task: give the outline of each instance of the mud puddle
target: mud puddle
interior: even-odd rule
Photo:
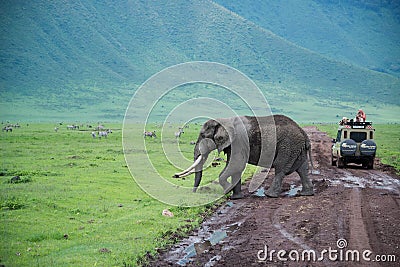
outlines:
[[[212,249],[216,245],[220,243],[224,243],[224,239],[237,231],[244,221],[239,221],[231,223],[230,218],[228,214],[234,213],[242,207],[244,203],[237,201],[229,201],[215,212],[213,216],[206,220],[197,231],[190,236],[181,241],[180,243],[172,247],[165,258],[165,261],[174,265],[185,266],[191,262],[197,256],[207,252]],[[211,259],[205,266],[213,266],[219,259],[217,255]]]
[[[344,171],[340,175],[334,178],[325,178],[329,182],[331,186],[343,185],[344,187],[351,188],[369,188],[386,190],[398,194],[400,193],[400,181],[390,176],[383,173],[378,173],[372,172],[362,176],[358,176],[351,173],[352,172]]]
[[[293,197],[298,196],[298,193],[302,190],[302,186],[297,186],[292,184],[291,186],[290,184],[290,189],[284,194],[288,197]]]

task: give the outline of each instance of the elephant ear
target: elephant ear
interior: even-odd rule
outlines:
[[[219,125],[216,128],[214,136],[214,140],[217,147],[219,153],[229,146],[231,145],[235,138],[235,130],[232,122],[227,120],[225,121],[220,121]]]

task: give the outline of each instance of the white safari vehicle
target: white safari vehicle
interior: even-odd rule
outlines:
[[[349,163],[362,164],[363,168],[373,169],[374,160],[376,153],[377,146],[373,139],[374,139],[375,130],[372,125],[372,122],[355,122],[351,121],[339,126],[336,139],[333,139],[332,154],[332,165],[341,168],[345,167]]]

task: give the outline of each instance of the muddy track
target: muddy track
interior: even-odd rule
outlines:
[[[299,177],[295,174],[286,177],[284,181],[284,191],[281,197],[276,199],[255,196],[249,193],[244,184],[245,199],[228,202],[221,207],[190,236],[161,254],[151,262],[150,266],[335,266],[400,266],[400,228],[397,224],[400,220],[400,179],[391,168],[376,161],[374,170],[365,170],[357,166],[350,166],[344,170],[331,166],[330,152],[331,140],[325,133],[319,132],[314,126],[305,128],[312,142],[312,153],[315,171],[310,175],[315,186],[315,197],[292,197],[290,193],[300,187]],[[397,262],[375,262],[375,255],[385,255],[385,260],[395,258]],[[268,175],[262,186],[269,188],[273,175],[273,169]],[[367,255],[368,262],[362,258],[362,252],[371,251],[371,255]],[[265,171],[258,174],[266,176]],[[361,260],[357,262],[357,254]]]

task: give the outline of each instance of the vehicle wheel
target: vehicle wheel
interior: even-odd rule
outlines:
[[[331,164],[332,166],[336,166],[336,163],[337,161],[334,157],[332,153],[331,158]]]
[[[368,162],[367,167],[369,169],[373,169],[374,161],[374,159],[372,159]]]
[[[339,168],[341,168],[345,167],[345,163],[343,159],[342,158],[338,158],[336,162],[336,166]]]
[[[368,168],[369,162],[362,162],[362,168]]]

